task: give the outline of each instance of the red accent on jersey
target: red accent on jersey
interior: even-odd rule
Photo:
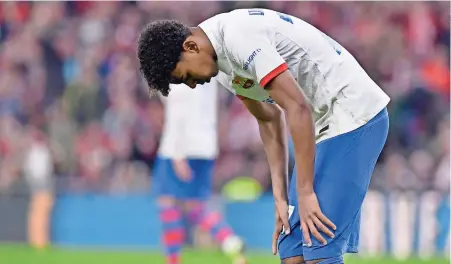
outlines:
[[[283,72],[288,69],[288,66],[285,62],[277,67],[269,73],[263,78],[261,79],[260,84],[263,88],[273,79],[277,76]]]

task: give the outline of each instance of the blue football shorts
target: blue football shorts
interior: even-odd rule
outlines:
[[[179,179],[174,170],[171,159],[161,157],[157,157],[153,167],[152,190],[159,196],[167,196],[179,199],[188,199],[205,200],[210,197],[212,189],[212,178],[215,164],[215,160],[209,159],[188,159],[188,162],[193,174],[191,181],[186,182]]]
[[[282,233],[279,238],[278,248],[281,259],[297,256],[303,256],[305,261],[310,260],[338,257],[346,253],[358,253],[361,207],[369,185],[376,162],[385,144],[389,127],[388,110],[384,109],[366,124],[355,130],[323,141],[317,144],[316,151],[314,174],[314,190],[316,194],[322,211],[337,227],[334,239],[319,231],[327,241],[328,245],[323,245],[311,234],[312,247],[303,246],[303,238],[298,210],[296,186],[296,169],[292,173],[289,189],[290,221],[291,233],[287,235]]]

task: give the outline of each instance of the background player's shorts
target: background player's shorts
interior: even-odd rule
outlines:
[[[154,192],[160,196],[169,196],[180,199],[191,199],[204,200],[210,197],[211,191],[212,177],[215,161],[206,159],[187,159],[192,170],[192,180],[188,182],[181,181],[176,175],[172,164],[172,160],[167,158],[157,157],[157,158],[154,164],[152,183]]]
[[[314,188],[322,211],[337,227],[333,240],[322,232],[322,236],[327,240],[328,244],[324,246],[311,234],[312,247],[303,246],[303,240],[298,209],[296,186],[296,170],[294,170],[289,189],[290,221],[291,233],[287,235],[282,234],[279,238],[279,252],[281,259],[297,256],[304,256],[304,260],[309,260],[338,257],[346,253],[356,253],[358,249],[360,225],[361,206],[367,191],[376,162],[383,148],[387,137],[389,124],[387,110],[385,109],[363,126],[355,130],[326,140],[316,145]]]

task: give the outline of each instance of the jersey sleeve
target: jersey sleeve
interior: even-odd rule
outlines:
[[[281,73],[288,69],[288,66],[284,59],[280,56],[276,49],[274,41],[274,37],[269,29],[263,25],[257,25],[253,23],[242,27],[232,26],[226,31],[224,36],[225,44],[229,54],[229,57],[245,71],[249,73],[262,87],[265,87],[270,81]]]

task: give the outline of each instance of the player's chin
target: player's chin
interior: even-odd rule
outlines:
[[[202,83],[200,84],[209,83],[210,83],[211,79],[217,75],[218,74],[214,75],[209,75],[206,77],[201,81]]]
[[[209,80],[214,77],[218,75],[219,71],[220,70],[216,67],[212,72],[210,75],[210,76]]]

